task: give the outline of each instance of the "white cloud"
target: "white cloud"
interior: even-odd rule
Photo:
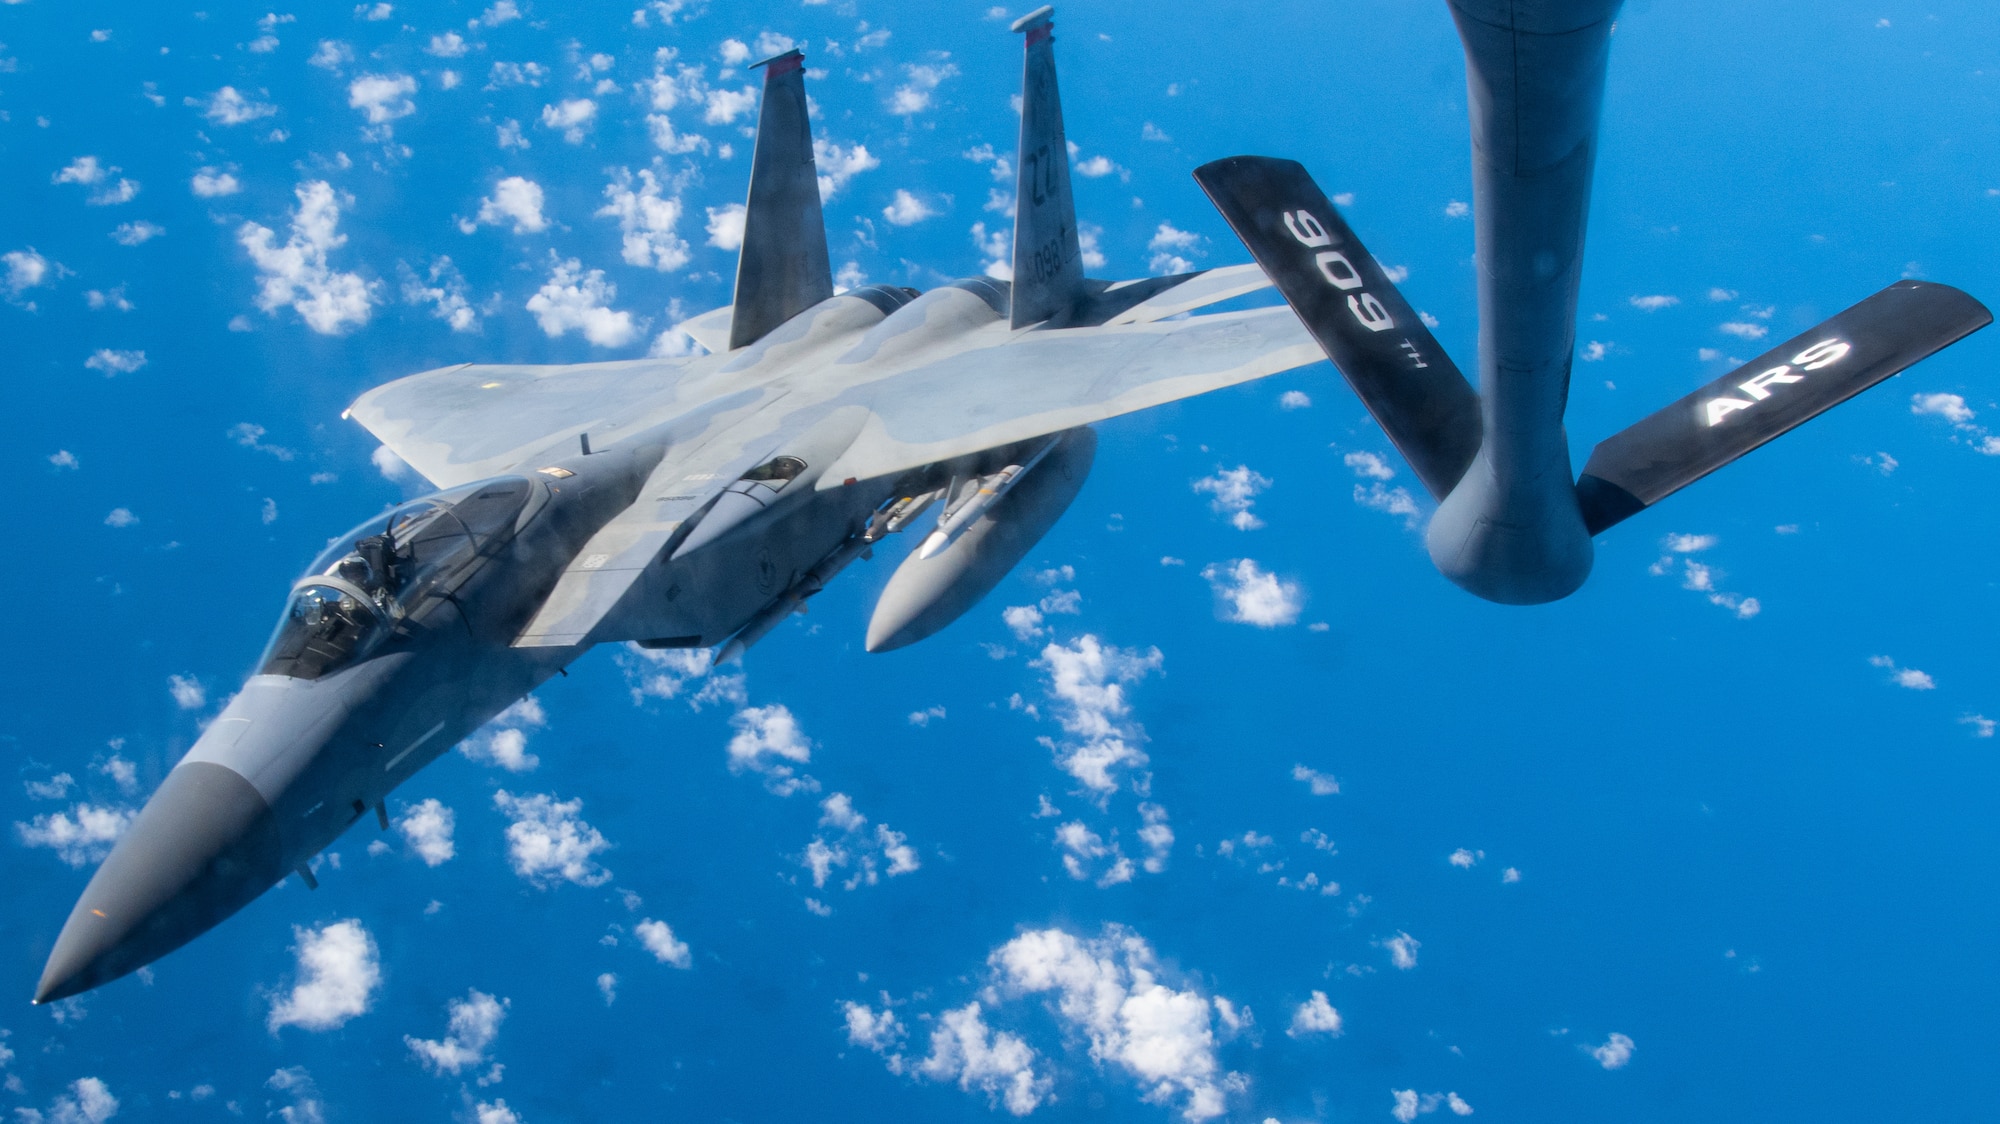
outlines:
[[[101,862],[135,817],[133,810],[79,802],[68,810],[34,816],[29,822],[15,822],[16,835],[24,847],[51,849],[66,866],[77,867]]]
[[[47,1113],[28,1108],[15,1108],[18,1124],[100,1124],[116,1115],[121,1106],[104,1081],[96,1077],[84,1077],[71,1082],[66,1093],[58,1096],[51,1104]],[[10,1092],[21,1092],[18,1081],[10,1079],[7,1085]]]
[[[719,703],[742,705],[747,697],[746,676],[740,672],[733,674],[715,674],[712,649],[647,649],[629,643],[615,658],[624,672],[634,705],[643,705],[647,699],[672,699],[685,695],[692,710],[699,711],[708,705]],[[700,686],[689,694],[687,685],[698,682]]]
[[[884,218],[892,225],[902,227],[910,226],[941,213],[905,189],[896,189],[891,204],[883,209]]]
[[[736,731],[727,747],[728,762],[731,773],[754,772],[764,776],[767,789],[786,797],[800,791],[818,791],[818,782],[809,776],[800,774],[793,766],[809,764],[812,744],[804,735],[794,715],[782,703],[768,706],[744,708],[732,717],[731,724]]]
[[[416,91],[417,83],[412,77],[400,74],[372,75],[358,76],[348,87],[348,103],[350,107],[361,111],[369,125],[381,126],[414,113],[416,108],[411,97]]]
[[[1725,302],[1735,299],[1738,295],[1738,291],[1717,287],[1708,290],[1707,297],[1711,302]]]
[[[295,1066],[275,1071],[265,1083],[265,1087],[290,1096],[292,1104],[278,1109],[271,1114],[287,1124],[323,1124],[325,1117],[325,1106],[315,1082],[303,1067]]]
[[[31,799],[42,800],[59,800],[65,798],[76,782],[70,773],[58,773],[46,781],[24,781],[24,790]],[[0,1055],[0,1063],[4,1063],[5,1057]],[[0,1045],[4,1045],[4,1041],[0,1041]]]
[[[1242,465],[1232,469],[1218,469],[1214,475],[1193,481],[1193,491],[1212,495],[1211,506],[1214,511],[1230,515],[1230,523],[1238,529],[1246,531],[1261,528],[1265,524],[1251,512],[1255,497],[1273,484],[1272,480]]]
[[[1768,328],[1764,325],[1745,322],[1726,322],[1718,326],[1719,331],[1745,340],[1754,341],[1765,337],[1768,333]]]
[[[455,1076],[464,1070],[483,1066],[487,1059],[487,1051],[496,1039],[509,1006],[508,1001],[470,988],[465,999],[451,1001],[448,1005],[448,1029],[441,1040],[420,1039],[405,1034],[404,1042],[426,1069],[440,1076]]]
[[[493,1102],[478,1102],[475,1106],[475,1124],[522,1124],[521,1118],[507,1106],[504,1098],[498,1098]]]
[[[1333,775],[1320,772],[1302,764],[1297,764],[1291,773],[1294,780],[1307,784],[1311,793],[1316,796],[1336,795],[1341,791],[1338,782]]]
[[[1996,725],[2000,725],[1996,720],[1988,718],[1980,714],[1970,714],[1961,718],[1959,723],[1973,727],[1973,736],[1981,738],[1991,738],[1995,736]]]
[[[1612,345],[1604,342],[1591,340],[1581,350],[1579,357],[1583,362],[1594,362],[1604,360],[1611,352]]]
[[[1589,1050],[1590,1055],[1606,1070],[1622,1069],[1630,1060],[1636,1048],[1633,1039],[1624,1034],[1613,1032],[1605,1043]]]
[[[682,969],[689,969],[692,963],[689,945],[675,937],[669,925],[665,922],[647,918],[639,922],[634,929],[644,948],[660,962]]]
[[[1365,451],[1357,451],[1344,454],[1343,462],[1359,478],[1386,481],[1395,477],[1395,471],[1381,454]]]
[[[204,686],[192,676],[169,675],[169,692],[177,706],[185,711],[199,709],[206,704],[206,695]]]
[[[476,22],[487,27],[494,27],[523,17],[514,0],[497,0],[494,4],[484,10]]]
[[[594,100],[588,98],[562,99],[554,105],[544,105],[539,119],[544,127],[561,132],[565,141],[573,145],[581,144],[585,135],[595,124],[598,108]]]
[[[976,222],[970,229],[973,243],[983,257],[987,259],[982,270],[985,276],[999,280],[1012,280],[1011,252],[1011,229],[997,228],[989,232],[984,222]]]
[[[1289,411],[1308,408],[1312,405],[1312,401],[1306,393],[1296,390],[1285,391],[1280,397],[1279,402],[1280,408]]]
[[[1075,166],[1077,173],[1087,178],[1100,178],[1121,170],[1118,165],[1103,155],[1096,155],[1078,162]]]
[[[409,847],[427,866],[436,867],[452,859],[456,853],[453,839],[455,819],[454,811],[435,798],[428,798],[406,809],[395,825]]]
[[[453,31],[433,36],[424,49],[426,53],[441,58],[461,58],[467,53],[468,47],[464,37]]]
[[[141,521],[129,508],[119,507],[114,509],[105,517],[104,524],[116,528],[123,528],[136,525]]]
[[[258,270],[260,290],[255,303],[267,315],[289,304],[313,331],[331,335],[366,324],[374,298],[372,285],[355,273],[334,271],[328,264],[328,253],[346,243],[346,236],[337,232],[341,207],[331,186],[324,181],[304,181],[294,189],[298,205],[292,216],[288,240],[279,246],[273,231],[255,222],[244,222],[236,236]]]
[[[1469,869],[1478,863],[1483,857],[1483,851],[1478,852],[1465,848],[1458,848],[1449,855],[1447,860],[1452,866],[1464,869]]]
[[[441,255],[432,261],[426,275],[422,276],[406,266],[402,267],[402,296],[407,305],[431,305],[433,317],[446,321],[453,332],[467,332],[479,330],[479,320],[467,297],[466,283],[449,256]]]
[[[520,176],[508,176],[497,181],[492,196],[482,197],[479,211],[474,219],[460,219],[458,225],[463,233],[472,234],[479,225],[499,226],[510,223],[515,234],[540,233],[548,228],[548,220],[543,210],[545,196],[541,185]]]
[[[1719,543],[1719,537],[1711,534],[1694,534],[1672,533],[1662,541],[1663,549],[1673,553],[1686,554],[1703,552],[1712,548]]]
[[[187,98],[185,104],[202,107],[204,117],[211,122],[223,126],[235,126],[274,115],[279,111],[275,105],[250,100],[232,86],[225,85],[206,99]]]
[[[599,975],[596,980],[597,987],[603,997],[607,1008],[615,1003],[617,992],[618,977],[613,973],[606,972]]]
[[[517,874],[542,890],[565,881],[584,886],[600,886],[609,880],[612,874],[597,863],[594,856],[611,846],[601,833],[581,818],[582,800],[558,801],[549,793],[517,797],[502,789],[494,795],[494,805],[512,821],[506,831],[511,866]]]
[[[118,374],[135,372],[146,365],[147,359],[144,350],[128,350],[98,349],[83,362],[86,368],[100,371],[108,377]]]
[[[851,798],[844,793],[834,793],[821,802],[822,816],[818,826],[835,828],[835,836],[816,835],[804,851],[800,862],[811,872],[814,888],[824,888],[835,867],[853,872],[841,884],[846,891],[878,883],[883,874],[892,877],[917,871],[922,866],[915,850],[907,845],[905,834],[878,823],[870,833],[868,819],[854,808]]]
[[[925,111],[931,107],[935,90],[946,79],[958,74],[955,64],[934,64],[906,65],[904,69],[907,81],[895,89],[889,103],[890,111],[895,115],[908,117]]]
[[[896,1047],[906,1034],[906,1029],[891,1009],[886,1008],[878,1013],[867,1005],[847,1001],[842,1004],[849,1044],[861,1046],[880,1053]]]
[[[210,167],[204,167],[199,169],[191,179],[191,190],[197,198],[212,198],[232,195],[241,191],[241,184],[233,174]]]
[[[683,268],[690,259],[689,244],[674,233],[684,207],[679,197],[662,194],[662,187],[652,169],[641,169],[636,176],[628,169],[622,167],[612,170],[613,179],[602,192],[608,202],[595,215],[618,219],[622,235],[622,258],[627,264],[669,272]]]
[[[911,712],[908,717],[909,723],[914,726],[927,727],[932,721],[944,719],[947,715],[946,708],[940,704],[921,710]]]
[[[1295,624],[1304,602],[1302,589],[1297,583],[1281,579],[1272,573],[1262,570],[1254,560],[1246,558],[1224,564],[1212,564],[1204,568],[1202,575],[1212,586],[1222,606],[1224,619],[1267,629]]]
[[[844,147],[817,137],[814,141],[814,156],[822,202],[830,200],[856,175],[880,167],[879,159],[870,154],[864,145],[857,144],[850,147]]]
[[[1421,947],[1421,943],[1406,932],[1400,931],[1394,936],[1380,940],[1375,944],[1389,952],[1392,964],[1397,968],[1403,970],[1413,969],[1417,965],[1418,959],[1417,950]]]
[[[33,248],[22,249],[0,255],[0,262],[4,262],[6,267],[5,283],[10,298],[17,297],[28,289],[47,283],[50,278],[50,262]]]
[[[1002,610],[1003,623],[1010,629],[1019,641],[1024,643],[1041,635],[1046,631],[1042,626],[1043,614],[1036,606],[1011,606]]]
[[[394,481],[407,480],[413,473],[412,468],[398,455],[386,446],[379,446],[371,453],[370,460],[384,478]]]
[[[1447,203],[1444,209],[1444,213],[1447,217],[1458,218],[1467,217],[1470,213],[1470,208],[1468,204],[1462,201],[1453,200]]]
[[[275,997],[266,1025],[274,1033],[285,1026],[297,1026],[310,1031],[330,1030],[367,1011],[372,993],[381,980],[378,948],[374,939],[358,919],[346,919],[314,929],[294,927],[298,980],[289,992]]]
[[[1948,393],[1913,394],[1911,412],[1920,416],[1938,416],[1956,425],[1962,425],[1973,420],[1976,413],[1967,406],[1962,396]]]
[[[578,259],[559,260],[551,253],[552,268],[549,279],[526,304],[527,310],[534,314],[539,327],[551,338],[559,338],[573,330],[580,331],[590,343],[603,347],[623,347],[643,333],[644,321],[636,322],[630,312],[612,310],[608,304],[616,295],[616,286],[605,279],[603,270],[584,271]]]
[[[121,285],[112,288],[109,292],[88,289],[84,294],[87,306],[96,312],[108,308],[122,312],[132,311],[135,307],[125,295],[125,286]]]
[[[1635,308],[1647,312],[1653,312],[1677,305],[1681,302],[1678,297],[1669,295],[1635,295],[1630,298],[1629,303]]]
[[[86,155],[78,158],[52,176],[52,182],[58,184],[66,183],[95,188],[85,200],[91,205],[115,205],[128,202],[140,192],[140,185],[135,181],[125,178],[112,179],[122,170],[115,166],[102,166],[95,156]]]
[[[713,125],[733,124],[738,118],[749,113],[757,105],[758,93],[754,88],[746,86],[736,90],[717,88],[707,91],[705,98],[704,122]]]
[[[1312,990],[1309,1000],[1300,1004],[1295,1010],[1289,1027],[1286,1032],[1288,1036],[1296,1038],[1314,1034],[1326,1034],[1338,1037],[1342,1032],[1342,1018],[1322,990]]]
[[[535,62],[517,63],[500,61],[494,63],[489,71],[489,89],[513,86],[539,87],[549,73],[547,68]]]
[[[739,250],[743,239],[746,211],[743,205],[729,204],[719,208],[707,208],[708,219],[706,225],[709,245],[727,251]]]
[[[1045,672],[1047,693],[1058,702],[1057,719],[1071,740],[1055,748],[1058,765],[1101,800],[1119,788],[1118,770],[1142,770],[1149,761],[1139,745],[1146,739],[1143,730],[1131,720],[1126,687],[1163,667],[1163,656],[1156,647],[1141,651],[1102,644],[1095,635],[1086,634],[1068,645],[1050,643],[1032,665]]]
[[[1869,663],[1873,666],[1887,670],[1890,674],[1890,681],[1896,685],[1911,690],[1933,690],[1936,686],[1934,679],[1928,673],[1912,668],[1898,667],[1891,657],[1880,655],[1870,657]]]
[[[974,1001],[963,1007],[942,1013],[932,1031],[929,1055],[915,1063],[915,1072],[934,1081],[955,1081],[965,1092],[984,1091],[990,1104],[1002,1102],[1011,1114],[1022,1117],[1033,1112],[1050,1093],[1051,1081],[1035,1073],[1036,1052],[1015,1034],[994,1031],[983,1020],[981,1003]]]
[[[1421,518],[1421,509],[1409,491],[1401,486],[1387,487],[1377,481],[1366,486],[1355,484],[1352,498],[1360,506],[1403,518],[1409,527],[1415,527]]]
[[[145,220],[122,223],[109,235],[113,240],[124,246],[136,246],[166,233],[165,228]]]
[[[1134,932],[1112,924],[1097,939],[1082,940],[1058,928],[1030,931],[1005,944],[988,958],[1002,993],[1054,995],[1056,1011],[1068,1032],[1085,1036],[1092,1059],[1117,1065],[1138,1082],[1148,1103],[1178,1105],[1184,1120],[1198,1122],[1225,1114],[1229,1095],[1247,1086],[1243,1076],[1221,1070],[1211,1001],[1192,985],[1180,989],[1161,981],[1168,975],[1149,944]],[[1025,1060],[1014,1072],[1026,1072]]]
[[[374,4],[364,3],[356,5],[354,9],[354,14],[356,18],[372,22],[388,20],[392,17],[394,9],[393,5],[383,0],[379,0]]]
[[[341,41],[328,39],[319,41],[317,48],[308,61],[308,65],[336,73],[345,65],[353,61],[354,56],[351,46]]]

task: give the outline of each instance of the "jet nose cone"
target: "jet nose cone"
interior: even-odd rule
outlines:
[[[278,832],[266,801],[243,776],[224,766],[206,762],[184,762],[173,769],[85,889],[57,939],[35,993],[34,1002],[45,1003],[78,994],[144,966],[206,931],[273,885],[283,874]]]

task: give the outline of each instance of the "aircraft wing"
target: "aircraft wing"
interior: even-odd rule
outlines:
[[[846,480],[878,477],[1128,413],[1313,363],[1323,356],[1290,308],[1283,306],[1157,322],[1017,333],[992,346],[963,352],[869,382],[851,393],[871,407],[871,415],[853,445],[825,472],[818,487],[836,487]]]
[[[497,475],[561,444],[572,453],[579,434],[589,433],[603,445],[625,424],[663,403],[671,403],[688,366],[699,359],[644,359],[576,365],[457,365],[412,375],[370,390],[355,400],[345,415],[360,423],[405,461],[441,489]]]

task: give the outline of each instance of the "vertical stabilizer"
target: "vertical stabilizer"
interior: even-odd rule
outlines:
[[[802,311],[834,295],[804,85],[803,52],[794,49],[757,65],[765,68],[765,83],[756,139],[735,290],[729,345],[732,350],[751,344]]]
[[[1069,160],[1053,55],[1053,7],[1045,6],[1015,21],[1012,30],[1026,33],[1013,253],[1012,326],[1018,328],[1051,319],[1072,309],[1083,296],[1083,271],[1070,182]]]

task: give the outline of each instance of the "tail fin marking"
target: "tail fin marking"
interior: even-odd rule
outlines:
[[[1480,450],[1483,428],[1478,395],[1302,166],[1294,161],[1244,155],[1216,161],[1195,169],[1194,177],[1434,497],[1442,499],[1457,483]]]
[[[1069,157],[1054,62],[1052,7],[1044,6],[1014,22],[1012,31],[1025,33],[1014,239],[1011,325],[1016,329],[1068,314],[1086,295],[1080,245],[1070,181]]]
[[[1576,485],[1587,529],[1594,535],[1887,379],[1991,322],[1992,314],[1973,297],[1948,285],[1901,280],[1596,445]]]

